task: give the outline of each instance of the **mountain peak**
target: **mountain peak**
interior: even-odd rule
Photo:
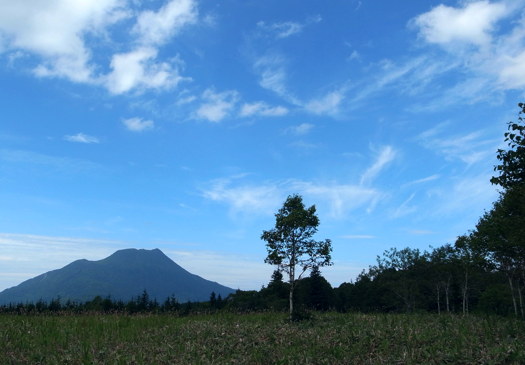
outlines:
[[[98,295],[104,297],[111,296],[112,299],[126,301],[146,290],[151,297],[161,301],[169,297],[173,296],[181,302],[190,301],[207,301],[212,291],[225,297],[235,290],[190,273],[174,262],[158,248],[150,250],[129,248],[120,250],[101,260],[96,261],[78,260],[60,269],[48,272],[26,281],[15,287],[7,289],[0,293],[0,303],[36,302],[41,299],[48,301],[59,296],[62,300],[87,301]]]

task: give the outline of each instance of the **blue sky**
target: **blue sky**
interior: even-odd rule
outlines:
[[[258,289],[269,281],[273,268],[263,262],[267,252],[259,235],[274,226],[274,215],[289,194],[300,193],[307,205],[316,204],[321,222],[317,239],[332,239],[334,266],[322,271],[334,286],[353,279],[387,248],[408,246],[422,250],[453,242],[457,236],[466,233],[497,197],[497,190],[489,182],[508,121],[517,119],[517,103],[525,100],[525,1],[409,1],[401,3],[392,1],[294,1],[100,0],[0,1],[0,290],[80,258],[100,260],[120,248],[158,248],[191,272],[235,288]]]

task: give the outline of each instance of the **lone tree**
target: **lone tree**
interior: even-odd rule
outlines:
[[[331,255],[332,249],[330,240],[316,241],[312,238],[317,231],[319,220],[316,214],[316,209],[314,205],[306,209],[300,195],[292,195],[287,198],[282,207],[275,215],[276,219],[275,228],[262,232],[261,239],[267,242],[266,246],[268,253],[265,262],[272,265],[277,265],[278,270],[287,274],[289,281],[289,311],[291,321],[296,317],[293,304],[293,296],[296,282],[308,270],[313,268],[331,265]]]

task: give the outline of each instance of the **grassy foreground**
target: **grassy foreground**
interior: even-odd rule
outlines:
[[[339,314],[335,313],[317,314],[313,320],[289,324],[282,313],[265,313],[238,315],[221,313],[213,315],[199,315],[184,317],[161,315],[130,316],[121,315],[33,316],[0,315],[0,364],[305,364],[521,364],[525,363],[525,321],[496,317],[457,316],[421,314],[402,315],[394,314]]]

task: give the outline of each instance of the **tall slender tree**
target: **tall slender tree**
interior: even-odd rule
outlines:
[[[330,240],[318,241],[313,239],[320,223],[316,213],[315,205],[306,208],[300,195],[292,195],[287,198],[282,207],[275,215],[275,228],[262,232],[261,239],[266,241],[267,255],[265,262],[273,265],[277,265],[277,269],[288,276],[289,286],[289,314],[292,321],[295,317],[296,313],[294,309],[294,291],[296,282],[307,270],[332,264],[331,259],[332,246]]]

